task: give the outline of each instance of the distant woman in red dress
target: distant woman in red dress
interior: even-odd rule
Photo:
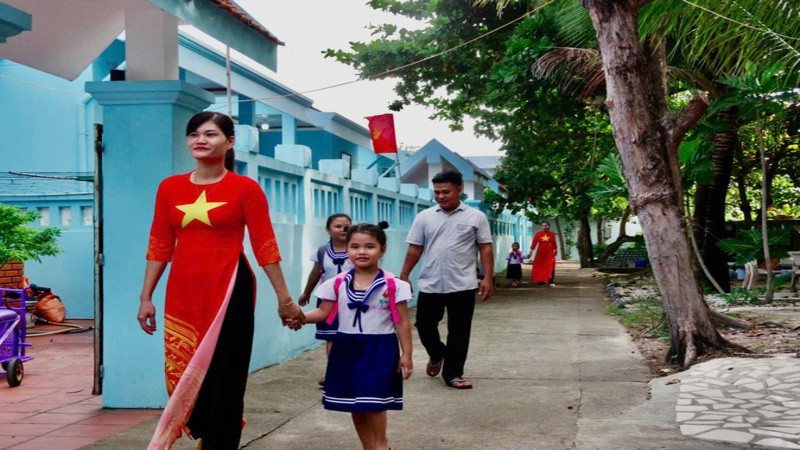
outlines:
[[[164,323],[167,389],[170,399],[161,417],[149,447],[153,449],[169,449],[183,432],[195,439],[202,439],[203,450],[238,448],[243,424],[243,404],[254,331],[255,277],[243,252],[243,241],[246,226],[257,262],[267,274],[278,300],[278,313],[283,320],[303,320],[303,313],[291,298],[279,263],[281,259],[269,215],[266,196],[258,184],[250,178],[233,173],[234,125],[228,116],[212,112],[202,112],[191,118],[186,127],[187,144],[198,165],[193,172],[164,178],[158,189],[147,254],[147,261],[137,320],[145,332],[152,335],[156,328],[155,308],[152,301],[152,294],[168,263],[172,263],[166,290]]]
[[[554,282],[557,248],[556,237],[554,233],[550,231],[550,227],[548,222],[541,223],[541,230],[534,235],[529,251],[526,258],[530,259],[535,249],[538,247],[535,257],[532,264],[531,280],[540,285],[547,283],[551,286],[555,286]]]

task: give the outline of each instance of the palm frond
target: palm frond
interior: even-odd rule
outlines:
[[[595,93],[598,88],[604,83],[602,60],[598,51],[592,49],[557,47],[543,55],[532,64],[531,69],[534,76],[541,78],[549,77],[561,80],[562,87],[566,90],[577,94],[581,97],[587,97]]]
[[[730,1],[708,0],[663,0],[648,3],[640,13],[639,22],[642,35],[663,35],[669,42],[669,57],[673,64],[680,61],[716,76],[733,76],[746,72],[746,62],[762,62],[766,64],[781,60],[787,67],[794,68],[800,61],[800,0],[765,1],[761,0],[734,0]]]

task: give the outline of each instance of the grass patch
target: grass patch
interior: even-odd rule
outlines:
[[[627,328],[637,330],[643,337],[651,337],[669,341],[669,330],[667,321],[662,304],[658,299],[637,299],[628,308],[624,308],[614,305],[608,306],[608,312],[619,317],[620,323]]]
[[[741,287],[733,287],[730,293],[721,294],[721,297],[727,305],[747,305],[745,304],[755,305],[762,304],[759,296],[764,294],[764,288],[757,288],[752,290],[748,290]]]

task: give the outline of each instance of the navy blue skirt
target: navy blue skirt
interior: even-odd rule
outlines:
[[[328,323],[324,321],[316,323],[316,329],[315,338],[319,340],[332,341],[337,333],[339,325],[338,318],[338,314],[331,325],[327,324]],[[322,301],[319,297],[317,300],[316,306],[319,307]]]
[[[507,264],[507,272],[506,279],[518,280],[522,278],[522,273],[521,264]]]
[[[348,412],[360,412],[394,410],[401,410],[403,405],[403,383],[402,374],[397,371],[400,354],[398,339],[395,333],[375,335],[336,333],[328,362],[323,393],[323,405],[325,409]]]

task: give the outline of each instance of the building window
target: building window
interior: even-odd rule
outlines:
[[[62,227],[70,227],[71,223],[71,208],[69,207],[60,207],[59,210],[60,208],[61,223]]]
[[[50,226],[50,212],[49,207],[41,207],[37,208],[37,210],[40,215],[39,222],[41,226],[45,227]]]
[[[93,207],[89,206],[83,206],[81,207],[82,217],[82,221],[84,226],[89,226],[93,225]]]

